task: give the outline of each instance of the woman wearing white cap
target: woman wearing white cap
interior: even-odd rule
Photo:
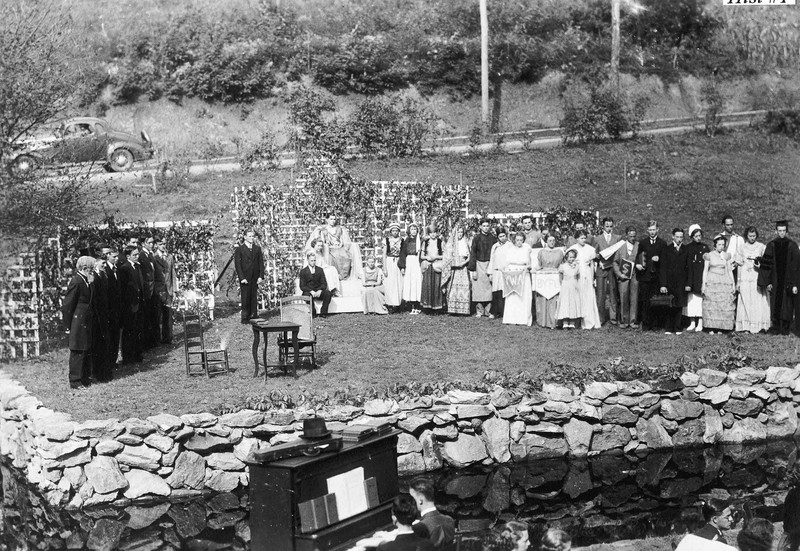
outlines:
[[[692,240],[687,246],[686,261],[686,280],[687,304],[682,313],[689,318],[690,324],[686,331],[703,331],[703,299],[702,294],[705,263],[704,255],[711,251],[709,247],[701,241],[703,236],[701,227],[697,224],[692,224],[689,228],[689,233]]]
[[[385,277],[385,295],[386,305],[392,310],[399,307],[402,303],[403,281],[403,276],[398,265],[402,247],[403,240],[400,234],[400,226],[396,223],[389,224],[389,235],[385,238],[382,264]]]

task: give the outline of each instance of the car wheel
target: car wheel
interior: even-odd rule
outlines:
[[[112,170],[116,172],[121,172],[130,170],[134,162],[134,156],[128,149],[118,148],[113,151],[109,158],[109,165]]]
[[[9,164],[9,170],[12,175],[18,176],[26,174],[31,172],[38,168],[38,161],[33,157],[29,155],[19,155]]]

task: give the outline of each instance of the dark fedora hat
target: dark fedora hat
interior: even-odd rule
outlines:
[[[303,433],[300,438],[309,439],[320,439],[325,438],[331,435],[331,431],[327,429],[326,424],[324,419],[317,417],[306,419],[303,422]]]

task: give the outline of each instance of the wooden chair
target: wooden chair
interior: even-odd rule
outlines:
[[[298,336],[298,340],[301,358],[310,358],[312,367],[317,367],[316,360],[316,332],[314,328],[312,313],[313,304],[310,296],[297,295],[280,299],[280,309],[281,321],[297,323],[301,326]],[[291,338],[285,339],[280,334],[278,338],[279,360],[283,361],[294,354]]]
[[[204,340],[203,319],[202,314],[188,313],[184,310],[183,315],[184,342],[187,376],[206,374],[209,378],[213,375],[221,373],[227,373],[229,369],[227,349],[206,349]]]

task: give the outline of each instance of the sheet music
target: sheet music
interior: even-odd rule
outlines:
[[[333,493],[335,496],[339,519],[342,520],[368,510],[368,505],[364,482],[364,467],[358,467],[350,471],[328,478],[327,483],[328,493]]]

